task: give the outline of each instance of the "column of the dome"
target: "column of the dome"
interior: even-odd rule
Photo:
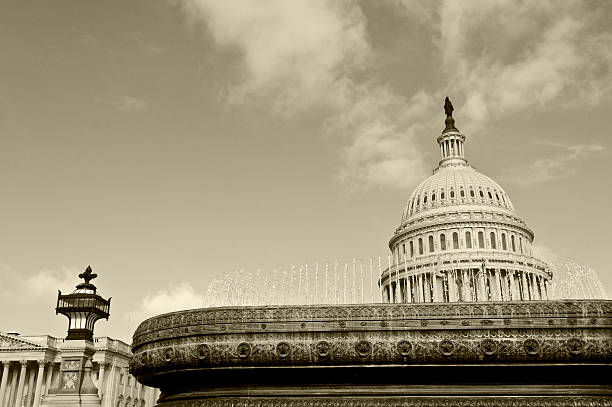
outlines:
[[[449,299],[450,302],[457,302],[458,300],[456,282],[456,272],[453,270],[447,274],[448,278],[448,281]]]
[[[462,301],[470,301],[471,299],[470,295],[469,280],[469,270],[468,270],[463,269],[458,272],[461,274],[461,286],[462,294],[461,292]]]
[[[499,274],[498,276],[499,270],[494,268],[490,270],[490,276],[489,283],[492,291],[492,295],[491,296],[493,301],[501,301],[503,296],[501,294],[501,286],[499,283]]]
[[[523,300],[529,300],[531,299],[529,289],[529,281],[527,273],[524,271],[522,271],[523,291]]]
[[[486,301],[488,300],[486,290],[486,285],[485,281],[486,277],[486,271],[482,270],[478,275],[477,273],[478,279],[478,286],[477,301]]]

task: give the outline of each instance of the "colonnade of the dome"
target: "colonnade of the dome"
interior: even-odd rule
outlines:
[[[427,263],[398,265],[392,267],[386,271],[381,280],[383,284],[383,301],[390,303],[442,302],[542,300],[548,299],[548,276],[544,263],[528,256],[495,256],[482,252],[462,253],[458,256],[430,258]],[[428,269],[424,272],[413,271],[419,267]]]

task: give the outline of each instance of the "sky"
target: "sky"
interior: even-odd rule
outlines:
[[[390,240],[411,191],[437,166],[439,149],[435,141],[444,126],[443,101],[449,95],[455,107],[456,126],[467,136],[466,156],[475,168],[499,182],[509,194],[518,213],[535,232],[535,246],[547,260],[586,263],[598,272],[609,295],[612,291],[609,244],[612,240],[611,189],[612,35],[612,1],[439,1],[207,0],[57,1],[5,0],[0,3],[0,182],[2,194],[0,224],[0,331],[17,331],[24,335],[64,336],[68,321],[54,313],[57,291],[70,292],[87,264],[100,276],[94,280],[103,296],[112,296],[110,321],[97,322],[96,333],[129,341],[134,328],[147,316],[175,309],[200,306],[211,280],[235,270],[291,269],[291,265],[387,255]]]

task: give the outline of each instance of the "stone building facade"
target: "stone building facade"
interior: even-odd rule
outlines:
[[[24,336],[0,333],[0,393],[0,407],[38,407],[59,376],[59,367],[61,359],[61,346],[64,339],[47,336]],[[96,352],[93,357],[92,380],[98,389],[102,407],[124,406],[145,407],[154,406],[159,395],[158,389],[142,385],[128,372],[128,365],[132,355],[129,345],[121,341],[105,337],[95,337],[94,342]]]

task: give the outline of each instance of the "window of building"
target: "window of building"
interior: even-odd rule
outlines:
[[[431,201],[434,202],[436,198],[435,192],[433,193],[432,193],[431,197]]]
[[[523,238],[519,237],[519,247],[520,253],[523,253],[522,239]]]
[[[471,234],[468,230],[465,234],[465,240],[466,248],[471,249],[472,247],[472,239]]]
[[[492,195],[490,191],[488,191],[488,195],[489,199],[493,200],[491,199],[493,199]]]
[[[485,234],[481,231],[479,231],[478,234],[478,240],[479,248],[485,248],[484,235]]]
[[[412,258],[414,256],[414,252],[413,241],[410,241],[409,243],[410,257]]]
[[[402,254],[405,255],[406,255],[406,250],[405,243],[402,243]]]
[[[433,236],[429,236],[428,240],[429,246],[429,252],[433,252],[434,250],[434,240]]]
[[[419,238],[418,241],[419,251],[419,255],[422,255],[423,253],[423,243],[422,238]]]
[[[423,199],[423,202],[424,204],[427,203],[427,195],[425,195]]]
[[[443,191],[441,191],[441,194],[440,199],[443,200],[445,199],[445,192]]]
[[[511,247],[513,252],[516,252],[515,237],[514,235],[511,235]]]
[[[453,249],[458,249],[459,247],[459,241],[458,234],[457,232],[453,232],[452,236],[453,244]]]
[[[440,237],[440,244],[441,250],[446,250],[446,239],[445,234],[441,234]]]
[[[450,193],[450,197],[451,199],[455,197],[455,195],[454,190],[451,189]]]
[[[480,190],[479,193],[480,198],[484,198],[484,194],[482,190]]]
[[[475,196],[475,195],[474,191],[470,189],[470,195],[473,199]]]
[[[496,240],[496,236],[494,232],[491,232],[490,234],[491,248],[493,249],[497,249]]]
[[[507,244],[506,237],[505,233],[502,233],[502,248],[503,250],[507,250]]]
[[[465,193],[463,189],[461,189],[460,192],[460,197],[463,198],[465,197]]]

